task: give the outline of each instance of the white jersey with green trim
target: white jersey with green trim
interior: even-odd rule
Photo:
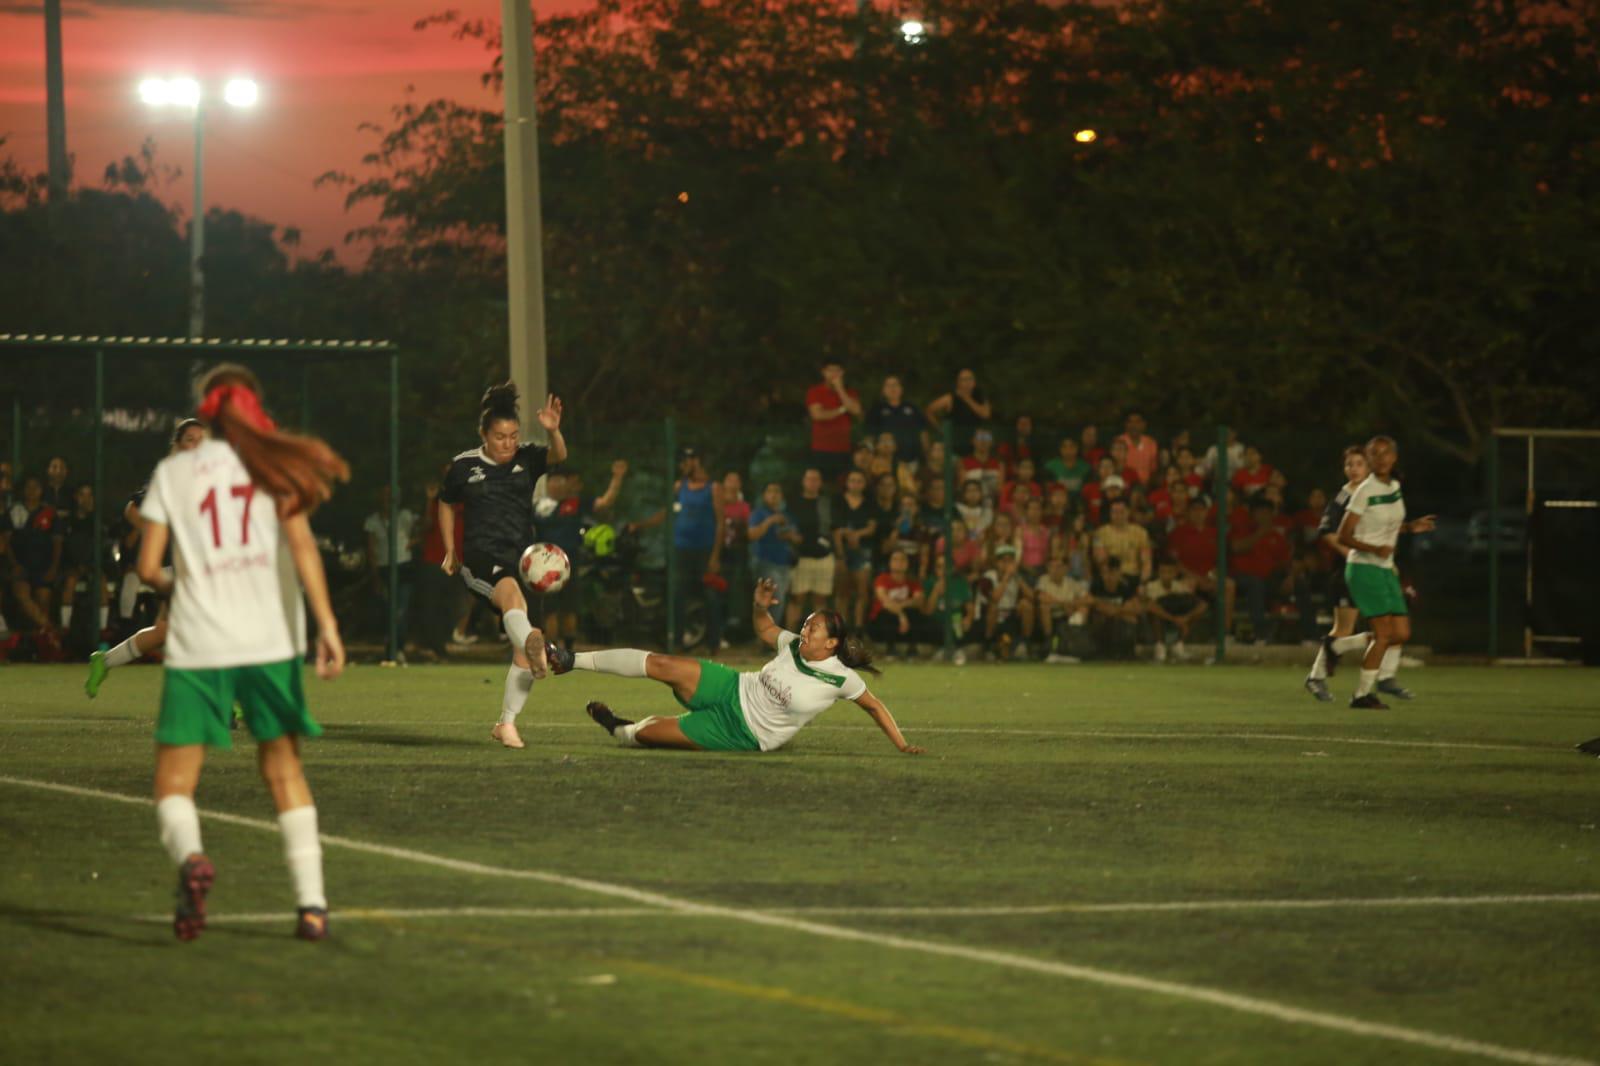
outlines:
[[[303,600],[297,574],[271,496],[257,488],[232,446],[214,439],[163,460],[156,469],[139,513],[147,520],[169,527],[176,575],[165,655],[166,665],[183,669],[216,669],[286,661],[304,655],[306,645]]]
[[[1350,496],[1346,511],[1359,517],[1354,529],[1354,539],[1375,546],[1396,546],[1407,515],[1400,480],[1381,481],[1376,474],[1370,474]],[[1393,556],[1385,558],[1354,548],[1348,555],[1348,562],[1395,569]]]
[[[804,726],[839,700],[855,700],[867,691],[867,686],[860,676],[834,656],[810,663],[801,657],[797,633],[781,630],[776,641],[777,654],[760,672],[739,674],[739,695],[745,721],[764,752],[779,748]]]

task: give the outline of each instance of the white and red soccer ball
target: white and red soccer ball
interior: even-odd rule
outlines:
[[[519,565],[520,578],[525,586],[532,591],[543,594],[559,591],[571,577],[571,562],[565,551],[558,546],[550,543],[538,543],[527,547],[521,557]]]

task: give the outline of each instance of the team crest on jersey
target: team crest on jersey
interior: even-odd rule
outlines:
[[[486,479],[486,474],[482,467],[478,466],[473,466],[471,474],[468,479],[469,482],[474,483],[482,481]]]
[[[522,473],[524,468],[520,464],[516,464],[513,468],[512,474]]]

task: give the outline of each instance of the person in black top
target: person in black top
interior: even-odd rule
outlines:
[[[162,598],[154,624],[139,630],[109,651],[104,646],[91,653],[89,675],[85,683],[85,693],[94,699],[110,670],[131,663],[162,648],[167,636],[167,600]],[[132,493],[121,516],[128,530],[121,556],[127,560],[137,559],[139,542],[145,522],[140,511],[149,483]],[[209,437],[206,425],[196,418],[183,418],[176,424],[171,439],[168,456],[197,447]],[[132,614],[141,584],[131,566],[122,577],[122,614]],[[165,565],[171,566],[170,545]]]
[[[881,397],[878,403],[868,410],[865,420],[866,431],[873,437],[886,432],[894,437],[896,444],[896,462],[910,464],[914,471],[923,455],[926,424],[924,417],[915,405],[905,401],[903,383],[898,375],[889,375],[884,380]]]
[[[519,561],[533,534],[533,487],[551,463],[563,462],[569,453],[560,430],[562,403],[553,393],[535,416],[550,438],[548,447],[521,443],[517,388],[508,382],[490,387],[482,398],[479,427],[482,446],[454,457],[438,496],[443,505],[463,504],[464,537],[462,559],[454,551],[455,514],[449,505],[438,508],[439,527],[446,554],[440,566],[448,575],[459,572],[468,589],[498,612],[511,643],[514,660],[506,678],[501,715],[490,735],[508,748],[525,748],[514,723],[536,679],[545,675],[548,665],[543,653],[530,662],[525,653],[530,634],[538,633],[530,623],[519,573]],[[530,646],[544,648],[542,633]]]
[[[1365,450],[1361,445],[1350,445],[1343,450],[1343,470],[1347,482],[1327,504],[1317,527],[1317,546],[1331,552],[1338,562],[1331,569],[1327,584],[1328,597],[1333,606],[1334,623],[1331,631],[1324,638],[1303,687],[1319,702],[1331,702],[1332,696],[1326,681],[1337,669],[1341,654],[1366,647],[1368,634],[1353,635],[1360,616],[1345,584],[1344,565],[1346,549],[1338,544],[1338,531],[1343,521],[1351,494],[1367,478],[1369,471]]]

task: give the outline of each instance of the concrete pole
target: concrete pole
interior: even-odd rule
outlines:
[[[66,142],[60,0],[44,0],[47,95],[48,175],[50,203],[55,204],[65,199],[70,179],[69,164]]]
[[[543,405],[548,390],[542,269],[542,224],[539,179],[531,0],[502,0],[502,36],[506,197],[507,201],[507,258],[509,325],[509,375],[523,398],[524,426],[540,434],[530,413]]]
[[[204,327],[204,281],[202,263],[204,252],[204,228],[205,210],[203,200],[203,139],[204,107],[203,101],[196,101],[194,117],[194,173],[190,259],[189,338],[201,338]]]

